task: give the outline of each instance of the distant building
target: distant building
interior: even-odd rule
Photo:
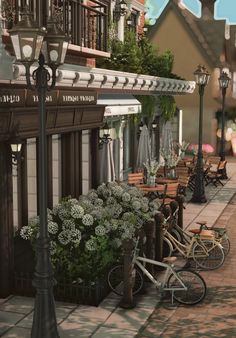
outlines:
[[[203,143],[209,143],[216,147],[216,138],[217,122],[215,118],[216,111],[221,109],[221,93],[219,89],[218,79],[221,69],[227,70],[231,75],[232,79],[234,79],[233,86],[227,90],[226,105],[236,107],[236,101],[235,74],[236,66],[235,47],[236,25],[228,26],[225,20],[214,20],[214,10],[215,0],[200,0],[202,4],[202,13],[200,19],[194,15],[178,0],[170,0],[158,19],[154,25],[150,27],[148,35],[150,40],[160,53],[170,50],[174,55],[174,65],[173,72],[187,79],[194,78],[193,74],[198,64],[204,64],[211,75],[210,81],[205,90],[204,101],[204,116],[203,139]],[[177,106],[183,111],[183,139],[192,143],[197,143],[198,137],[199,101],[198,92],[196,89],[193,95],[189,96],[180,96],[176,97]]]

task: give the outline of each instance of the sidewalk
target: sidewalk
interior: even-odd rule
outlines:
[[[179,307],[172,309],[166,309],[162,304],[155,288],[149,288],[148,294],[137,296],[137,305],[134,309],[126,310],[117,307],[120,298],[111,293],[98,307],[87,306],[57,302],[56,307],[59,334],[61,338],[131,338],[138,337],[142,338],[153,337],[175,338],[190,337],[236,337],[236,301],[235,297],[236,291],[236,278],[232,267],[236,260],[235,255],[236,249],[233,245],[224,265],[220,269],[202,273],[207,283],[209,291],[205,301],[201,304],[193,307]],[[234,220],[236,213],[235,205],[228,204],[236,191],[236,163],[227,163],[227,168],[229,179],[224,187],[216,187],[208,186],[206,192],[208,203],[200,205],[187,203],[184,213],[184,224],[191,229],[197,220],[205,220],[212,226],[217,220],[217,226],[228,226],[231,241],[232,245],[236,240],[236,227]],[[7,338],[29,338],[32,324],[34,299],[25,297],[12,296],[7,299],[0,299],[0,337]],[[190,200],[190,193],[186,200]],[[226,322],[225,315],[229,316]]]

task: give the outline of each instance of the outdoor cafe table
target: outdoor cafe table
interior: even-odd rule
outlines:
[[[143,192],[147,194],[150,193],[163,193],[165,189],[165,187],[162,183],[161,185],[159,184],[152,185],[148,184],[137,184],[136,187],[143,191]]]
[[[160,185],[172,183],[178,183],[178,179],[176,178],[177,179],[172,179],[164,177],[160,178],[157,178],[156,181],[157,184]]]

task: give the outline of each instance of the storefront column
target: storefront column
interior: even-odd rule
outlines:
[[[1,176],[0,185],[0,277],[0,298],[7,297],[11,292],[12,285],[13,267],[13,201],[12,178],[12,156],[10,148],[6,143],[0,143],[0,178]]]
[[[124,163],[124,140],[123,133],[125,125],[125,120],[121,120],[120,122],[119,133],[119,146],[120,144],[119,151],[119,173],[118,171],[119,176],[117,177],[119,181],[123,181],[123,177]]]
[[[97,128],[91,130],[91,184],[92,188],[96,188],[99,184],[99,179],[100,175],[99,170],[99,128]]]

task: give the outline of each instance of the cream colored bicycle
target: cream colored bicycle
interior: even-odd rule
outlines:
[[[222,246],[219,242],[215,237],[213,231],[207,230],[203,230],[197,234],[193,234],[188,243],[182,243],[171,234],[168,230],[168,222],[164,227],[164,240],[163,238],[164,255],[171,256],[174,250],[177,251],[180,255],[186,259],[193,259],[196,264],[196,266],[205,270],[213,270],[219,268],[224,263],[225,257],[224,251]]]

